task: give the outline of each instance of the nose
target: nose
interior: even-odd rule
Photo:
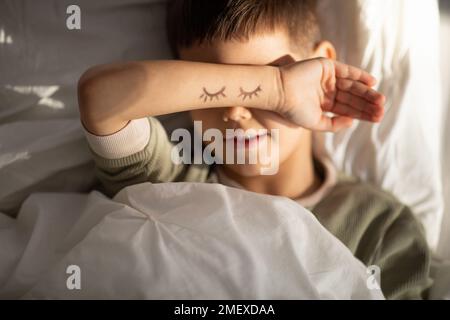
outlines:
[[[252,115],[250,110],[244,107],[229,107],[225,109],[223,116],[224,121],[227,122],[230,120],[236,122],[238,122],[248,120],[252,118]]]

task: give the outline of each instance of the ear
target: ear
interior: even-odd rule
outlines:
[[[335,60],[337,59],[337,55],[336,50],[330,41],[321,41],[316,45],[314,50],[313,55],[314,58],[318,58],[320,57]]]

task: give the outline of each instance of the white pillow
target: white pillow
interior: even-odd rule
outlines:
[[[68,192],[84,192],[92,189],[94,177],[93,163],[80,126],[77,98],[77,82],[82,73],[92,65],[116,60],[157,59],[171,57],[165,30],[165,1],[143,0],[82,0],[71,2],[57,0],[35,1],[8,1],[0,1],[0,101],[0,210],[13,216],[17,214],[20,204],[32,193],[41,191]],[[67,7],[75,2],[81,9],[81,30],[70,30],[66,29]],[[169,116],[165,122],[174,127],[178,123]]]
[[[170,49],[166,37],[165,14],[166,1],[153,0],[80,0],[73,2],[55,0],[35,1],[8,1],[0,1],[0,37],[11,39],[11,43],[0,43],[0,123],[21,120],[42,120],[68,118],[78,118],[77,85],[78,80],[84,71],[91,66],[119,60],[160,59],[170,57]],[[66,20],[69,16],[66,11],[68,6],[75,3],[81,8],[81,30],[67,30]]]

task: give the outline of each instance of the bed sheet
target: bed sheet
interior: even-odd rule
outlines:
[[[53,298],[76,299],[243,299],[383,299],[382,294],[364,267],[342,243],[324,229],[314,216],[295,202],[285,198],[266,196],[216,185],[182,183],[153,185],[146,183],[124,189],[112,200],[97,192],[89,194],[34,194],[25,203],[17,220],[0,214],[0,298],[45,299]],[[68,283],[76,287],[77,283],[70,280],[73,268],[79,268],[79,290],[70,290]]]

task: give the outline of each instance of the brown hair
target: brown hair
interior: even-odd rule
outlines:
[[[173,0],[168,3],[167,25],[169,41],[172,49],[177,56],[179,48],[186,48],[193,45],[206,43],[216,40],[222,41],[235,40],[248,40],[250,36],[266,32],[274,31],[278,28],[283,28],[288,34],[294,47],[299,49],[306,53],[311,52],[320,39],[320,31],[315,11],[316,5],[316,0]]]

